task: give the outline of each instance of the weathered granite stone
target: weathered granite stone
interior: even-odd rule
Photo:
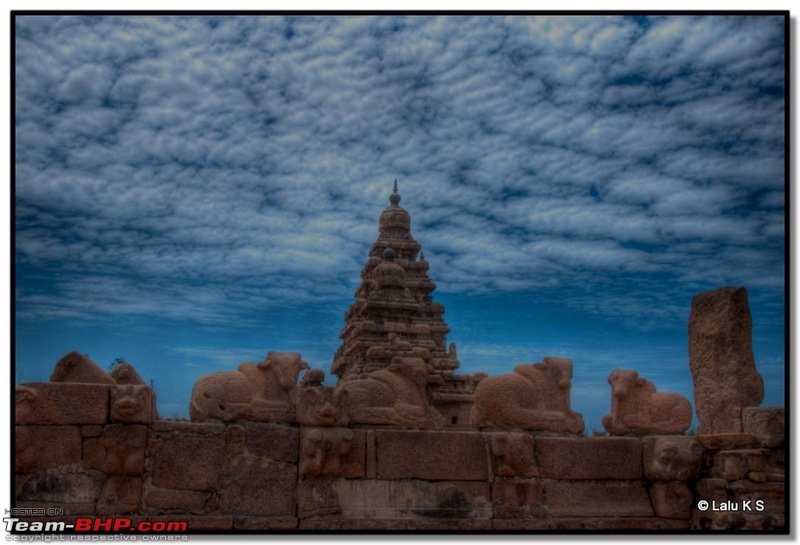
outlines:
[[[110,375],[117,385],[147,385],[147,384],[130,363],[124,362],[118,365],[117,365],[111,370]]]
[[[655,482],[650,485],[650,496],[656,516],[671,519],[675,519],[688,520],[691,516],[692,510],[694,503],[694,497],[688,485],[682,482]]]
[[[83,468],[88,469],[95,469],[103,472],[108,475],[123,475],[134,476],[143,474],[146,447],[148,432],[147,427],[143,425],[133,425],[113,424],[105,427],[101,436],[96,438],[88,438],[84,442]]]
[[[760,446],[769,448],[782,447],[785,443],[785,409],[781,407],[745,407],[742,411],[742,416],[743,432],[752,434]]]
[[[673,392],[656,392],[655,384],[639,376],[638,371],[617,369],[612,371],[608,379],[612,392],[611,413],[602,419],[602,424],[608,432],[614,435],[661,433],[666,434],[670,433],[681,434],[691,425],[692,415],[691,405],[686,397]]]
[[[72,351],[65,355],[58,361],[50,378],[51,382],[94,383],[111,385],[116,384],[113,378],[88,357],[75,351]]]
[[[49,468],[28,476],[18,490],[16,496],[17,501],[32,501],[62,503],[76,503],[80,504],[96,502],[106,479],[105,475],[96,471],[65,471],[58,468]]]
[[[302,479],[298,484],[298,500],[297,498],[298,517],[303,518],[341,515],[341,509],[338,496],[333,485],[339,477],[317,477],[310,479]]]
[[[16,386],[16,424],[43,424],[64,425],[73,424],[102,425],[108,423],[109,413],[109,393],[111,386],[104,384],[97,384],[59,382],[55,383],[27,383]]]
[[[638,438],[626,437],[603,437],[583,438],[561,437],[536,437],[535,448],[539,476],[558,479],[640,479],[642,475],[642,443]]]
[[[194,385],[190,407],[190,414],[192,421],[219,420],[226,422],[247,419],[258,421],[296,422],[296,396],[297,380],[301,370],[308,368],[308,364],[302,359],[299,353],[291,352],[285,353],[269,352],[264,361],[257,364],[247,362],[240,365],[236,371],[226,371],[208,374],[200,377]]]
[[[752,347],[752,322],[746,288],[724,287],[713,291],[694,295],[689,323],[689,361],[694,383],[694,394],[700,434],[742,432],[741,412],[743,407],[758,406],[764,398],[763,380],[756,368]]]
[[[450,432],[437,433],[397,430],[375,430],[377,451],[377,476],[381,479],[401,479],[412,478],[438,480],[486,480],[488,476],[488,460],[485,441],[481,434],[476,432]]]
[[[766,481],[765,465],[764,460],[764,450],[760,449],[742,449],[740,450],[727,450],[716,453],[713,467],[711,471],[711,477],[723,478],[727,481],[737,481],[746,478],[755,482],[762,482]]]
[[[15,426],[15,465],[16,471],[21,473],[38,471],[42,469],[70,464],[80,463],[82,452],[80,426]]]
[[[141,477],[134,477],[112,476],[107,479],[98,499],[96,510],[97,515],[113,515],[135,513],[141,509],[143,484]]]
[[[491,497],[488,483],[452,482],[433,482],[414,480],[391,481],[381,480],[359,480],[339,479],[333,485],[339,498],[343,519],[372,519],[379,520],[410,519],[489,519],[492,515]]]
[[[332,387],[301,385],[297,391],[298,400],[297,405],[297,420],[299,424],[310,426],[346,426],[349,422],[348,415],[336,397],[337,389]]]
[[[224,443],[220,438],[188,437],[178,437],[166,440],[158,447],[153,456],[152,483],[158,487],[188,490],[215,490],[219,484],[219,478],[224,457]]]
[[[536,479],[508,478],[497,478],[492,486],[492,499],[495,519],[518,519],[541,518],[546,515],[546,503],[544,495],[544,488],[541,481]]]
[[[717,434],[705,434],[696,436],[699,443],[707,450],[722,450],[736,448],[746,448],[755,446],[755,439],[752,434],[746,433],[721,433]]]
[[[352,430],[345,428],[303,428],[300,467],[300,473],[304,476],[338,476],[350,478],[360,478],[365,476],[365,432],[361,430]]]
[[[217,502],[209,501],[211,493],[205,492],[182,490],[153,490],[146,495],[145,502],[148,509],[152,511],[174,511],[192,514],[201,514],[208,511],[209,503],[213,503],[216,507]]]
[[[699,442],[690,436],[669,435],[671,436],[655,436],[643,438],[643,459],[644,477],[649,480],[664,481],[685,481],[699,477],[703,458],[703,449]]]
[[[298,462],[299,450],[299,430],[294,427],[271,423],[247,422],[245,426],[245,444],[249,453],[279,461],[294,463]]]
[[[246,516],[244,517],[238,517],[234,518],[234,529],[246,531],[274,531],[293,530],[298,528],[298,519],[294,517],[282,516],[269,517],[253,516]]]
[[[226,460],[219,479],[219,507],[221,512],[228,514],[275,516],[285,516],[294,514],[297,483],[297,465],[269,460],[251,455],[245,455]]]
[[[572,372],[572,361],[568,359],[546,357],[542,363],[517,365],[512,373],[485,378],[477,386],[475,392],[475,403],[470,414],[471,426],[479,428],[520,428],[526,430],[572,433],[581,433],[585,426],[581,415],[571,410],[570,395]]]
[[[509,477],[515,476],[524,477],[532,477],[537,475],[537,466],[534,454],[534,439],[530,434],[509,432],[484,433],[489,449],[492,474],[496,476]]]
[[[647,490],[641,483],[626,481],[588,481],[546,480],[545,485],[545,495],[548,515],[555,517],[571,516],[575,517],[604,516],[627,517],[652,517],[654,513]]]
[[[142,385],[129,385],[120,385],[111,388],[110,395],[110,418],[112,422],[136,423],[143,424],[149,424],[153,422],[155,413],[154,408],[155,404],[154,393],[150,387]]]
[[[428,376],[433,372],[433,368],[424,362],[423,358],[395,356],[388,367],[372,372],[362,379],[354,379],[342,382],[338,387],[335,396],[341,405],[349,423],[354,424],[388,425],[413,429],[442,429],[445,425],[444,418],[428,404],[426,389],[428,384]]]

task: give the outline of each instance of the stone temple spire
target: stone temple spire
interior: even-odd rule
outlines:
[[[355,293],[355,301],[345,315],[346,324],[339,335],[343,342],[333,358],[332,370],[341,381],[365,377],[368,373],[387,367],[394,356],[419,357],[431,366],[434,374],[450,374],[460,366],[453,346],[447,349],[445,336],[450,330],[442,317],[444,306],[433,301],[431,294],[436,287],[428,275],[429,263],[420,257],[421,247],[411,234],[411,219],[409,213],[399,205],[401,199],[396,180],[389,198],[390,205],[384,209],[379,218],[379,233],[369,252],[369,256],[361,274],[361,282]]]

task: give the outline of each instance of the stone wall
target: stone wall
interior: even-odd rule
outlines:
[[[68,521],[76,517],[125,515],[135,520],[186,520],[190,532],[222,531],[226,532],[391,530],[498,531],[544,530],[683,531],[711,529],[784,529],[784,426],[782,409],[747,407],[742,416],[744,432],[695,436],[593,437],[550,435],[537,432],[460,430],[422,431],[372,427],[320,427],[247,421],[218,423],[159,420],[153,415],[150,388],[107,385],[34,383],[20,386],[25,395],[50,402],[18,406],[16,433],[16,507],[62,509],[69,515],[53,518]],[[132,398],[140,400],[138,412],[117,410]],[[706,512],[697,508],[700,499],[710,502]]]

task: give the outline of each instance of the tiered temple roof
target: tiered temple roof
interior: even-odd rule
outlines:
[[[410,234],[410,217],[407,211],[399,205],[400,199],[396,180],[389,205],[382,213],[379,222],[379,236],[370,249],[368,260],[361,273],[362,281],[355,293],[356,300],[345,314],[346,324],[339,335],[343,343],[334,356],[332,370],[341,381],[365,377],[368,373],[387,367],[394,356],[409,356],[421,358],[433,368],[433,374],[452,379],[452,371],[459,367],[454,344],[447,348],[445,335],[451,331],[443,319],[444,305],[433,301],[431,294],[437,286],[428,277],[429,264],[424,258],[420,245]]]

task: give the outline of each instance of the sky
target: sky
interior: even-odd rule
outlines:
[[[553,356],[573,359],[572,408],[584,415],[588,432],[600,431],[611,400],[607,377],[613,369],[635,369],[662,391],[676,391],[693,400],[687,332],[692,295],[726,285],[746,286],[750,297],[756,365],[765,382],[765,406],[784,405],[785,315],[785,22],[780,16],[235,16],[116,16],[18,16],[14,23],[14,273],[14,380],[47,381],[58,358],[74,349],[106,368],[122,357],[155,387],[161,417],[187,418],[192,385],[202,375],[262,360],[268,351],[299,351],[311,366],[329,372],[338,337],[395,179],[430,270],[461,364],[460,372],[510,373],[514,366]]]

